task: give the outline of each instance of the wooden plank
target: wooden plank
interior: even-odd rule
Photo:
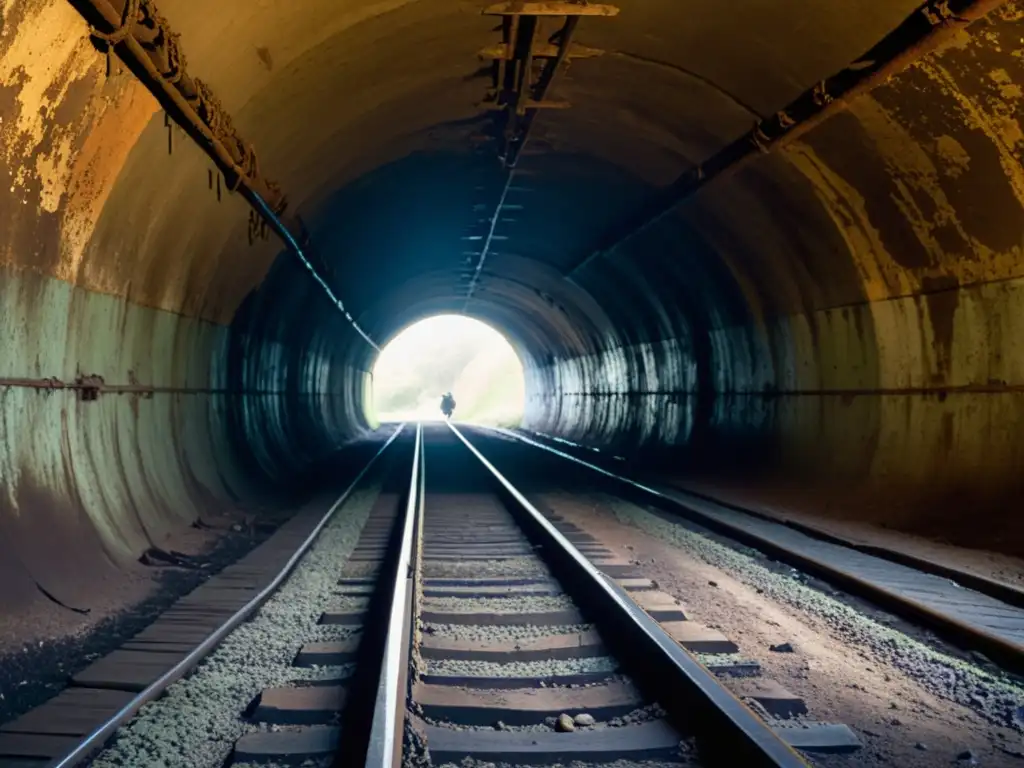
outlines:
[[[660,622],[681,622],[686,620],[686,616],[676,599],[666,593],[656,590],[636,592],[632,597],[637,604],[654,619]]]
[[[739,652],[738,646],[720,632],[693,621],[668,621],[662,623],[662,628],[675,640],[686,649],[695,652],[729,654]]]
[[[601,572],[615,579],[626,578],[634,578],[639,576],[636,566],[624,561],[596,561],[592,564]]]
[[[322,614],[320,620],[319,624],[325,624],[349,626],[361,626],[366,612],[365,608],[360,609],[352,608],[339,608],[335,609],[329,609]]]
[[[170,669],[183,658],[185,654],[151,653],[133,650],[117,650],[98,660],[72,677],[72,684],[85,687],[140,692]]]
[[[516,598],[526,596],[557,596],[563,594],[562,590],[556,587],[512,587],[504,586],[498,587],[486,586],[484,587],[465,587],[425,588],[423,592],[425,597],[458,597],[471,598],[475,597],[499,599],[504,598]]]
[[[485,563],[495,561],[504,561],[518,559],[525,557],[533,557],[533,551],[525,551],[517,553],[466,554],[424,554],[424,560],[439,563],[457,563],[472,562]]]
[[[806,704],[803,699],[789,691],[775,680],[763,678],[737,681],[729,686],[733,693],[737,696],[755,701],[765,709],[771,715],[782,718],[789,718],[807,714],[808,710]]]
[[[0,732],[44,735],[84,736],[106,721],[128,703],[134,696],[132,692],[107,690],[68,688],[48,701],[0,727]]]
[[[424,715],[435,720],[449,720],[464,725],[487,726],[500,721],[508,725],[526,725],[542,723],[546,717],[567,713],[571,716],[582,713],[590,714],[600,721],[626,714],[643,705],[642,696],[631,684],[616,681],[580,689],[518,689],[501,691],[485,690],[464,690],[456,688],[418,683],[414,686],[413,699],[421,707]]]
[[[340,740],[340,728],[329,726],[311,726],[298,730],[259,732],[247,734],[235,743],[233,758],[235,762],[267,762],[299,764],[308,759],[332,754],[337,750]]]
[[[333,719],[337,717],[344,704],[346,695],[346,687],[338,685],[322,686],[292,687],[266,689],[259,695],[253,714],[253,719],[259,722],[290,725],[305,725],[330,724]]]
[[[140,641],[132,639],[126,642],[120,646],[120,650],[131,650],[148,652],[153,653],[171,653],[182,657],[190,652],[200,643],[196,642],[170,641],[165,642],[157,641]]]
[[[503,544],[475,544],[471,545],[457,544],[432,544],[424,546],[424,552],[442,554],[476,554],[507,553],[528,554],[534,551],[530,545],[518,542]]]
[[[162,622],[158,622],[131,638],[131,642],[177,642],[198,644],[212,633],[201,627],[174,625],[168,622]]]
[[[555,675],[544,678],[534,677],[488,677],[465,675],[445,675],[423,674],[421,680],[424,684],[454,686],[470,689],[504,690],[530,688],[541,688],[547,686],[587,686],[606,682],[620,673],[614,671],[604,672],[575,673],[563,675]]]
[[[32,758],[42,760],[49,760],[62,757],[74,749],[78,745],[80,738],[73,736],[45,735],[12,733],[0,733],[0,759],[7,758]]]
[[[847,753],[859,750],[862,746],[860,740],[852,730],[844,724],[816,723],[805,723],[795,726],[775,726],[772,730],[792,747],[806,751],[828,753]]]
[[[655,582],[647,578],[624,578],[616,580],[616,583],[625,590],[630,591],[636,591],[651,590],[656,588]]]
[[[361,636],[357,635],[342,641],[307,643],[299,651],[294,661],[294,665],[299,667],[320,666],[331,666],[349,663],[355,660]]]
[[[473,587],[546,585],[558,588],[558,583],[550,578],[540,577],[512,577],[478,578],[432,577],[423,579],[425,587]]]
[[[47,768],[52,762],[45,759],[23,758],[16,758],[0,756],[0,768]]]
[[[681,736],[662,719],[637,725],[612,728],[582,730],[570,733],[525,731],[465,730],[461,731],[429,725],[421,725],[434,764],[457,763],[467,758],[497,762],[557,762],[564,763],[572,760],[609,762],[617,760],[632,760],[669,758],[677,755]]]

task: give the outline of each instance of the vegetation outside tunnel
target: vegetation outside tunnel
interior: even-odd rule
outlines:
[[[505,426],[517,425],[522,416],[524,403],[524,376],[521,362],[507,340],[493,328],[477,320],[457,315],[440,315],[413,324],[397,335],[382,351],[374,367],[372,382],[372,394],[367,415],[370,422],[441,418],[439,403],[443,392],[452,392],[457,404],[456,419]]]

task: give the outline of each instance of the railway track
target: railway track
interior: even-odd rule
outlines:
[[[310,722],[343,698],[347,701],[340,725],[308,725],[286,731],[264,731],[245,737],[236,745],[235,760],[252,762],[321,761],[325,765],[456,765],[468,760],[507,764],[603,764],[619,760],[693,766],[703,765],[806,766],[800,755],[729,692],[672,638],[672,629],[686,620],[678,605],[581,531],[550,523],[454,429],[428,428],[422,459],[413,462],[402,518],[394,519],[390,534],[375,526],[362,538],[339,581],[339,594],[348,599],[372,590],[367,604],[325,614],[322,620],[361,625],[360,641],[305,647],[298,657],[327,664],[357,659],[357,672],[324,700],[323,690],[265,691],[261,701],[280,701],[291,695],[291,722]]]
[[[1012,674],[1024,675],[1024,590],[937,562],[889,549],[846,540],[802,524],[686,490],[624,475],[614,461],[578,445],[541,436],[534,440],[514,431],[496,430],[501,434],[590,473],[593,485],[606,487],[614,495],[656,508],[760,552],[776,560],[829,583],[851,595],[862,598],[912,623],[929,629],[953,645],[969,652],[979,653]]]
[[[796,746],[814,746],[815,731],[774,729],[737,698],[685,648],[692,639],[690,623],[678,603],[573,525],[543,516],[455,427],[406,428],[402,439],[391,439],[374,460],[385,479],[350,553],[319,552],[333,524],[330,512],[297,547],[283,569],[239,610],[200,608],[194,616],[175,616],[176,648],[201,636],[182,661],[134,694],[109,685],[88,690],[118,692],[119,709],[102,717],[84,701],[80,682],[63,704],[61,724],[49,728],[64,754],[42,758],[28,746],[17,755],[8,748],[46,719],[39,711],[0,730],[0,768],[81,765],[141,765],[124,744],[146,745],[144,734],[189,696],[188,686],[205,675],[199,663],[223,641],[230,645],[246,620],[267,622],[258,608],[291,588],[309,559],[345,565],[316,582],[323,594],[301,596],[322,607],[301,617],[311,624],[292,635],[321,638],[289,648],[271,678],[282,682],[236,696],[217,717],[245,723],[221,757],[145,754],[164,765],[455,765],[467,760],[507,764],[650,762],[687,766],[807,766]],[[145,702],[154,702],[144,727],[128,722]],[[177,694],[160,698],[170,684],[194,671]],[[147,631],[153,643],[169,642],[159,626]],[[331,508],[335,511],[353,491],[359,480]],[[221,623],[210,633],[206,627],[224,613]],[[160,743],[188,742],[174,734]]]

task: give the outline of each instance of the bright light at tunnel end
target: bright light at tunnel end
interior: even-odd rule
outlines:
[[[450,391],[457,402],[453,420],[486,425],[517,426],[522,418],[525,399],[525,387],[522,363],[508,340],[491,326],[468,316],[447,314],[430,317],[406,327],[386,344],[374,364],[367,416],[371,424],[404,421],[439,421],[444,419],[440,409],[442,395]]]

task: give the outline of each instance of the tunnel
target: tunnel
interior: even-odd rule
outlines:
[[[516,8],[459,0],[248,2],[104,2],[117,12],[158,13],[168,36],[252,150],[251,165],[288,195],[288,213],[303,221],[306,263],[261,222],[246,199],[95,28],[84,1],[6,0],[0,4],[0,394],[0,574],[5,610],[20,611],[46,594],[85,604],[141,553],[214,511],[286,508],[308,491],[308,478],[369,430],[365,406],[377,351],[409,323],[438,314],[464,313],[502,331],[524,363],[527,394],[523,429],[609,451],[704,488],[737,489],[768,504],[780,498],[820,518],[847,519],[1020,556],[1024,387],[1024,4],[863,0],[848,3],[616,0],[613,14],[593,4],[546,4],[573,19],[572,44],[545,14],[530,32],[562,69],[529,111],[528,137],[511,160],[507,126],[524,115],[493,97],[495,56]],[[802,127],[784,142],[764,129]],[[786,109],[813,102],[812,121]],[[823,85],[853,84],[833,97]],[[928,46],[929,27],[944,34]]]

